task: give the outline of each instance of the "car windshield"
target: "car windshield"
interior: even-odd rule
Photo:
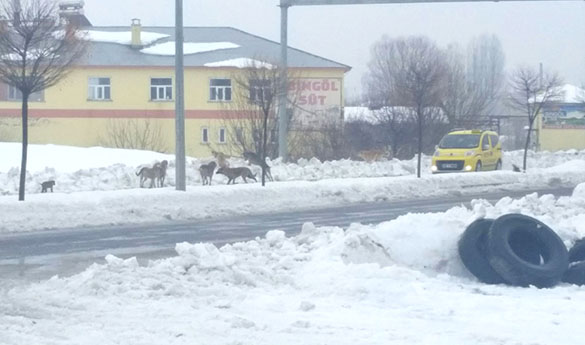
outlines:
[[[473,148],[478,147],[480,138],[480,134],[458,134],[456,135],[448,135],[443,138],[439,144],[439,148],[445,149],[456,148]]]

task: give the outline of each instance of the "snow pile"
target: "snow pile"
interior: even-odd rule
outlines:
[[[183,47],[183,51],[184,55],[197,54],[197,53],[208,52],[217,50],[238,48],[240,46],[231,42],[206,42],[202,43],[188,42],[184,42]],[[141,52],[147,54],[170,56],[175,56],[175,42],[173,41],[158,44],[142,49]]]
[[[126,343],[221,344],[274,344],[274,338],[281,344],[537,344],[579,344],[582,340],[578,331],[585,301],[585,289],[563,284],[551,289],[541,289],[483,285],[465,270],[456,253],[457,240],[468,224],[478,217],[493,217],[512,212],[520,212],[537,218],[549,225],[569,244],[585,235],[585,184],[579,186],[572,197],[559,197],[530,195],[519,200],[503,199],[493,205],[481,200],[474,201],[471,208],[456,207],[442,213],[408,214],[391,221],[371,226],[355,224],[345,230],[334,227],[316,227],[307,222],[298,236],[287,238],[283,232],[275,230],[253,241],[217,247],[210,244],[176,244],[177,256],[140,266],[134,258],[125,260],[108,255],[105,265],[94,264],[84,272],[68,278],[54,277],[48,281],[4,291],[0,299],[0,322],[3,326],[3,343],[8,345],[49,343],[70,344]]]
[[[39,193],[41,181],[56,180],[56,190],[60,192],[102,191],[138,188],[140,183],[135,173],[143,166],[150,166],[155,162],[167,159],[170,163],[168,185],[174,186],[174,155],[138,150],[112,149],[97,147],[86,148],[52,145],[29,145],[29,152],[27,168],[27,193]],[[409,160],[387,160],[368,163],[361,161],[343,160],[322,162],[314,158],[309,160],[301,159],[296,163],[285,163],[278,159],[270,162],[272,174],[276,181],[313,181],[329,179],[406,176],[416,174],[417,157]],[[529,173],[547,180],[546,175],[553,166],[555,173],[573,175],[581,168],[585,161],[585,151],[573,151],[529,153]],[[21,147],[19,143],[0,143],[0,156],[4,157],[0,162],[0,195],[10,195],[17,194],[18,190]],[[214,159],[210,157],[205,159],[187,158],[187,184],[193,186],[201,185],[201,180],[198,169],[201,164],[207,163]],[[522,151],[513,151],[504,153],[504,170],[512,171],[512,164],[522,165]],[[424,155],[422,173],[430,176],[430,157]],[[243,158],[235,157],[228,160],[232,166],[247,166]],[[223,175],[215,175],[213,184],[223,184],[227,181]],[[261,172],[259,167],[251,166],[252,171],[260,176]],[[476,177],[481,180],[487,172]]]
[[[211,186],[189,186],[186,192],[176,192],[173,188],[132,189],[109,191],[90,191],[67,194],[63,193],[29,194],[24,204],[12,195],[0,197],[0,232],[25,231],[78,226],[156,222],[172,220],[186,220],[244,214],[254,214],[284,210],[306,209],[318,207],[329,207],[352,203],[435,197],[492,191],[500,185],[520,189],[546,185],[547,179],[539,180],[527,175],[510,172],[499,172],[492,174],[479,174],[428,176],[418,179],[414,176],[377,178],[329,179],[314,181],[290,181],[268,184],[264,187],[257,183],[231,185],[219,184]],[[573,178],[585,180],[585,176],[579,171]],[[568,180],[568,174],[559,174],[558,179]],[[173,174],[167,178],[172,182]]]

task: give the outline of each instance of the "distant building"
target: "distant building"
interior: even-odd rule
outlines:
[[[130,27],[83,27],[90,45],[86,58],[59,84],[31,97],[30,108],[31,123],[29,142],[44,144],[49,143],[89,147],[103,145],[112,124],[130,119],[150,119],[154,126],[162,130],[165,150],[173,153],[175,144],[174,127],[176,88],[175,84],[174,27],[142,27],[139,20],[134,19]],[[225,112],[237,112],[234,88],[241,87],[234,82],[234,77],[252,64],[271,68],[270,62],[279,61],[280,47],[278,43],[229,27],[184,27],[184,38],[186,149],[188,155],[199,157],[210,157],[210,151],[230,144],[226,131]],[[288,48],[288,63],[295,76],[290,85],[296,89],[297,122],[307,126],[318,125],[324,116],[342,120],[344,76],[350,67],[297,49]],[[18,140],[21,96],[16,88],[0,84],[0,126],[12,126],[13,140]],[[72,2],[63,16],[74,18],[77,23],[89,24],[77,2]]]
[[[574,149],[585,150],[585,90],[570,84],[562,86],[563,96],[561,100],[549,102],[544,105],[540,115],[537,128],[538,130],[537,143],[538,147],[542,150],[552,151]]]

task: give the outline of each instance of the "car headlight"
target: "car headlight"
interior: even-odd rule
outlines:
[[[474,150],[470,150],[470,151],[465,152],[464,156],[469,157],[467,156],[472,156],[476,153],[475,152]]]
[[[465,167],[465,171],[471,171],[472,169],[473,168],[469,165],[468,165],[466,166]]]
[[[439,150],[436,150],[433,155],[433,156],[438,157],[440,156],[440,154]]]
[[[434,172],[438,171],[437,170],[437,166],[433,165],[432,167],[431,165],[431,170]]]

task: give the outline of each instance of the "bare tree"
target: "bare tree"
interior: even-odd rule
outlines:
[[[414,117],[411,112],[412,109],[404,107],[384,107],[374,112],[374,116],[378,122],[388,134],[388,147],[389,145],[393,157],[402,158],[411,158],[409,157],[403,157],[399,154],[409,150],[403,149],[408,145],[415,133],[413,133]]]
[[[264,161],[269,157],[275,157],[278,152],[278,135],[277,102],[279,95],[279,87],[280,73],[276,64],[265,63],[254,59],[238,73],[233,75],[234,87],[230,89],[230,101],[225,103],[225,125],[230,142],[235,143],[233,148],[241,153],[248,151],[254,152]],[[262,185],[265,186],[266,172],[262,166]]]
[[[99,139],[105,145],[110,147],[130,149],[147,150],[162,152],[166,151],[164,136],[161,125],[148,117],[143,119],[109,119],[107,124],[105,137]]]
[[[523,165],[524,172],[527,167],[527,152],[530,144],[531,136],[535,120],[545,105],[550,102],[558,101],[564,95],[561,87],[562,81],[558,74],[541,74],[536,69],[528,67],[519,67],[511,74],[509,101],[511,106],[519,110],[524,111],[527,116],[528,126],[524,148]]]
[[[444,53],[431,41],[424,37],[414,37],[394,39],[384,37],[373,46],[372,56],[367,77],[366,88],[371,100],[387,106],[401,106],[409,109],[408,113],[416,124],[416,141],[418,157],[417,170],[417,177],[421,176],[421,162],[425,136],[424,130],[433,120],[440,119],[442,115],[438,107],[444,95],[444,86],[447,75],[447,62]]]
[[[450,123],[455,124],[459,121],[468,121],[476,116],[488,114],[501,98],[504,75],[505,57],[500,43],[496,35],[482,35],[473,39],[467,47],[467,60],[458,45],[450,45],[446,50],[448,65],[445,96],[441,102],[441,106]]]
[[[77,28],[61,21],[57,12],[56,2],[47,0],[5,0],[0,3],[0,17],[4,18],[0,23],[0,80],[5,83],[17,89],[22,97],[22,154],[19,191],[19,200],[23,202],[25,195],[26,168],[27,158],[28,132],[28,106],[29,96],[54,85],[66,75],[72,65],[82,57],[87,46],[84,40],[79,37]]]

